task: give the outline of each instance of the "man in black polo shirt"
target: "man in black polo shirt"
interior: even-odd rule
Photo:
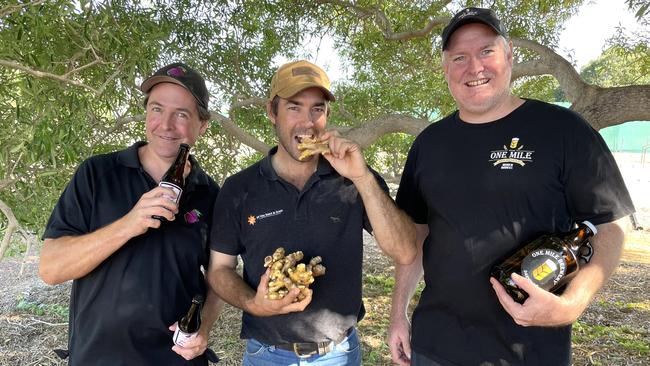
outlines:
[[[358,145],[335,134],[324,131],[329,111],[329,102],[335,99],[330,90],[329,79],[322,69],[305,60],[282,65],[272,79],[267,114],[275,129],[279,142],[264,159],[226,180],[215,204],[215,213],[211,239],[212,254],[208,278],[215,291],[227,302],[244,310],[241,337],[248,340],[243,363],[247,365],[275,364],[360,365],[361,356],[355,325],[365,314],[361,298],[362,272],[362,229],[372,230],[381,248],[399,263],[410,263],[415,256],[414,228],[408,217],[398,210],[386,192],[386,184],[378,175],[367,167]],[[293,303],[298,294],[296,289],[280,300],[265,299],[269,280],[264,267],[264,257],[273,253],[277,247],[285,247],[287,254],[301,249],[307,259],[320,255],[328,272],[313,283],[312,292],[306,299]],[[330,153],[301,160],[298,145],[305,137],[319,137],[329,143]],[[235,272],[238,254],[244,263],[243,279]]]
[[[206,283],[200,267],[208,268],[209,252],[207,241],[211,223],[212,206],[219,188],[191,155],[185,169],[185,185],[179,205],[163,196],[176,196],[172,190],[158,186],[158,182],[175,159],[181,143],[192,145],[207,128],[210,115],[208,109],[208,93],[203,77],[184,64],[176,63],[162,68],[140,85],[145,97],[147,142],[138,142],[125,150],[92,157],[82,163],[56,205],[46,228],[40,264],[40,275],[49,285],[73,280],[70,307],[69,332],[69,365],[207,365],[205,351],[210,330],[223,304]],[[191,339],[182,347],[173,344],[172,336],[175,324],[188,310],[194,295],[203,295],[206,300],[203,310],[203,323],[196,337]],[[161,221],[151,216],[163,217],[168,221]]]
[[[571,354],[571,324],[579,317],[616,267],[622,248],[624,230],[620,221],[633,211],[633,206],[615,162],[603,140],[580,116],[567,109],[533,100],[523,100],[511,94],[510,87],[513,59],[512,46],[502,25],[490,9],[468,8],[456,14],[443,31],[443,70],[450,90],[458,105],[458,111],[426,128],[416,139],[408,155],[396,201],[416,222],[420,257],[410,266],[397,266],[388,342],[394,362],[403,365],[569,365]],[[591,239],[595,254],[559,296],[540,289],[523,277],[513,275],[513,281],[531,296],[522,304],[516,303],[490,274],[491,267],[504,256],[543,233],[568,231],[574,223],[587,220],[598,226],[598,234]],[[413,316],[411,336],[406,313],[407,305],[423,272],[426,285]]]

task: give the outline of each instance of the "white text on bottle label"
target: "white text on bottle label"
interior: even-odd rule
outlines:
[[[529,279],[537,285],[545,290],[549,290],[563,278],[566,273],[566,263],[561,252],[556,251],[549,249],[539,249],[532,252],[523,259],[521,266],[521,272],[523,276]]]

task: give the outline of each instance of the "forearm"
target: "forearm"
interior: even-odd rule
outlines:
[[[411,220],[404,212],[397,208],[393,201],[390,198],[381,188],[372,173],[369,171],[364,176],[353,181],[360,195],[373,230],[373,235],[382,250],[399,264],[407,264],[412,263],[416,255],[415,238],[415,227]]]
[[[214,324],[218,318],[223,308],[224,303],[208,284],[207,289],[206,300],[202,310],[202,322],[200,332],[208,336]]]
[[[423,252],[423,243],[428,233],[428,228],[424,225],[416,225],[416,242],[417,254],[415,259],[412,263],[405,265],[396,264],[395,277],[396,281],[394,290],[392,296],[391,315],[391,319],[397,319],[398,317],[407,316],[408,305],[423,274],[422,260]]]
[[[39,273],[44,282],[52,285],[83,277],[89,273],[127,242],[132,237],[124,228],[120,219],[113,223],[88,234],[77,236],[66,236],[54,239],[46,239],[40,255]]]
[[[598,232],[591,240],[594,251],[593,256],[588,264],[583,266],[568,286],[562,297],[573,303],[580,312],[579,316],[589,304],[597,292],[601,289],[617,267],[622,253],[624,238],[628,221],[626,217],[617,221],[597,226]]]
[[[221,267],[210,271],[209,278],[210,284],[217,295],[227,303],[244,311],[251,313],[254,311],[250,306],[256,294],[254,290],[243,280],[241,276],[237,274],[234,268]]]

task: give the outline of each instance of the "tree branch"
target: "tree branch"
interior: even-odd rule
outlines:
[[[51,79],[67,84],[83,88],[88,90],[99,96],[101,93],[100,91],[78,81],[69,79],[62,76],[46,72],[35,70],[25,66],[13,61],[7,60],[0,60],[0,66],[3,66],[21,71],[38,78],[42,78]]]
[[[337,5],[349,9],[354,13],[361,18],[367,18],[373,16],[375,19],[375,23],[382,32],[385,39],[390,40],[409,40],[409,39],[426,37],[431,32],[434,27],[445,24],[451,19],[447,17],[430,17],[426,25],[420,29],[395,33],[392,24],[384,12],[375,7],[371,9],[362,7],[346,1],[340,0],[317,0],[317,3],[322,4],[328,4]],[[447,1],[439,6],[443,7],[451,1]]]
[[[512,38],[513,44],[518,47],[523,47],[532,50],[542,58],[538,61],[534,61],[521,66],[517,65],[513,69],[513,80],[521,76],[530,76],[547,74],[551,74],[557,79],[569,100],[573,102],[577,100],[585,91],[588,86],[575,69],[571,63],[550,48],[534,41],[516,38]]]
[[[416,136],[431,123],[429,120],[416,118],[408,116],[395,115],[386,115],[364,123],[352,129],[345,133],[345,137],[358,143],[363,149],[373,144],[376,140],[389,133],[401,132]]]
[[[2,18],[12,13],[20,10],[23,8],[31,6],[39,5],[45,2],[45,0],[35,0],[37,1],[33,1],[23,4],[10,5],[0,9],[0,18]]]
[[[19,227],[18,222],[13,213],[11,209],[4,201],[0,200],[0,210],[7,218],[8,222],[3,239],[0,245],[0,261],[3,257],[5,252],[9,246],[11,242],[11,238],[13,234]]]

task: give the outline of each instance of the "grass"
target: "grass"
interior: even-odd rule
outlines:
[[[23,298],[19,298],[15,308],[17,312],[30,314],[40,316],[50,317],[55,318],[59,320],[67,321],[69,313],[69,307],[57,304],[47,304],[32,302]]]
[[[573,325],[573,335],[572,339],[573,343],[578,345],[586,343],[595,343],[604,345],[613,343],[630,352],[643,356],[650,355],[650,345],[644,334],[634,330],[629,325],[617,326],[613,326],[594,324],[588,324],[578,321]]]

